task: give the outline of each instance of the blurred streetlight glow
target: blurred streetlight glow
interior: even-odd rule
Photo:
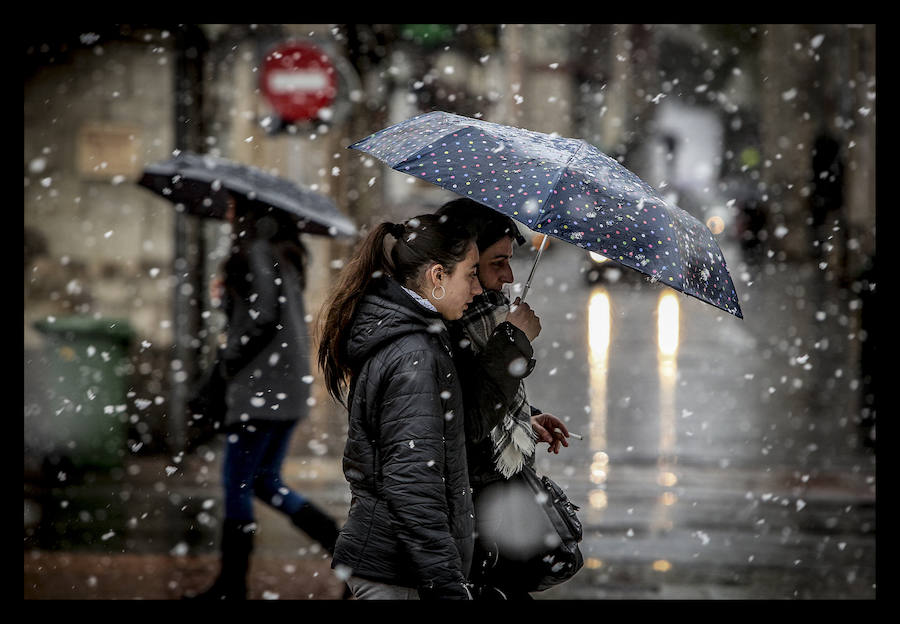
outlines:
[[[606,491],[599,489],[595,489],[590,492],[589,497],[589,504],[594,509],[601,510],[606,508],[608,504],[608,499]]]
[[[677,495],[669,491],[663,493],[660,497],[660,501],[663,505],[667,506],[671,506],[675,504],[678,500]]]
[[[590,403],[591,422],[590,427],[590,446],[594,453],[589,475],[590,481],[596,485],[603,485],[607,482],[609,466],[609,458],[605,451],[607,447],[606,430],[607,408],[607,383],[611,325],[610,298],[605,290],[599,289],[592,293],[589,303],[588,316]],[[607,493],[600,489],[592,491],[589,498],[590,506],[598,510],[606,509],[608,504]]]
[[[658,343],[661,354],[667,356],[674,356],[677,352],[679,340],[679,303],[677,297],[673,293],[667,292],[660,296],[658,308]]]
[[[604,467],[609,464],[609,457],[605,451],[599,451],[593,454],[593,462],[599,466]]]
[[[718,235],[722,233],[725,228],[725,224],[723,219],[719,216],[712,216],[707,220],[706,224],[708,228],[713,235]]]
[[[677,354],[679,339],[679,303],[675,293],[663,292],[660,297],[658,307],[658,339],[659,405],[659,419],[660,429],[657,484],[664,488],[670,488],[677,484],[678,480],[674,472],[676,460],[674,453],[677,438],[675,414],[675,388],[677,376]],[[674,505],[678,500],[674,493],[666,491],[661,494],[654,508],[650,528],[654,532],[669,530],[673,523],[668,508]],[[661,566],[669,563],[662,560]],[[654,565],[654,569],[667,570],[658,568]]]
[[[670,487],[674,486],[677,482],[677,477],[674,473],[665,471],[659,473],[657,481],[660,486],[666,487]]]
[[[610,341],[611,322],[610,313],[610,302],[609,295],[603,290],[599,290],[591,295],[589,306],[589,341],[592,362],[602,363],[605,368],[608,357],[608,352]]]

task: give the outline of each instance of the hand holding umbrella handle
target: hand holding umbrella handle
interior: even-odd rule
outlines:
[[[526,283],[522,294],[520,300],[524,301],[529,289],[538,263],[547,244],[548,239],[548,235],[544,234],[544,237],[540,246],[539,250]]]
[[[509,313],[507,314],[506,321],[510,323],[522,331],[530,342],[533,342],[541,332],[541,325],[540,320],[528,304],[522,302],[520,298],[516,298],[510,305]]]

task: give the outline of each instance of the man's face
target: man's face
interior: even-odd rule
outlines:
[[[479,263],[478,276],[482,286],[486,290],[493,290],[500,291],[504,284],[512,283],[514,279],[509,262],[513,253],[513,239],[505,236],[481,252]]]

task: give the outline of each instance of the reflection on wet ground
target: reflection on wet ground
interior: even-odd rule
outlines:
[[[566,485],[586,524],[586,569],[569,583],[544,593],[542,597],[605,598],[625,597],[870,598],[875,596],[875,454],[861,442],[867,431],[860,429],[859,372],[852,355],[859,350],[851,313],[855,298],[824,282],[813,267],[740,266],[735,278],[745,316],[743,321],[666,288],[624,275],[617,281],[588,286],[570,268],[579,264],[559,245],[555,262],[544,258],[537,274],[543,281],[528,295],[545,328],[535,343],[538,365],[527,384],[530,402],[567,420],[570,430],[590,433],[584,442],[574,441],[558,456],[539,456],[538,467]],[[517,274],[531,267],[522,258]]]

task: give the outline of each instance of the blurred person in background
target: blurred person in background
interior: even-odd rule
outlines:
[[[332,553],[338,532],[335,521],[299,493],[288,487],[281,479],[281,469],[295,426],[308,415],[309,384],[303,379],[310,374],[309,354],[310,348],[303,298],[307,252],[300,240],[296,221],[288,214],[275,209],[260,215],[231,198],[227,218],[232,225],[232,253],[225,263],[221,296],[227,319],[227,339],[204,383],[188,404],[194,413],[207,413],[212,409],[222,409],[222,430],[226,436],[223,481],[225,493],[225,511],[220,545],[221,569],[211,588],[192,598],[206,600],[238,600],[247,598],[247,575],[257,527],[253,507],[254,496],[289,517],[292,523]]]

